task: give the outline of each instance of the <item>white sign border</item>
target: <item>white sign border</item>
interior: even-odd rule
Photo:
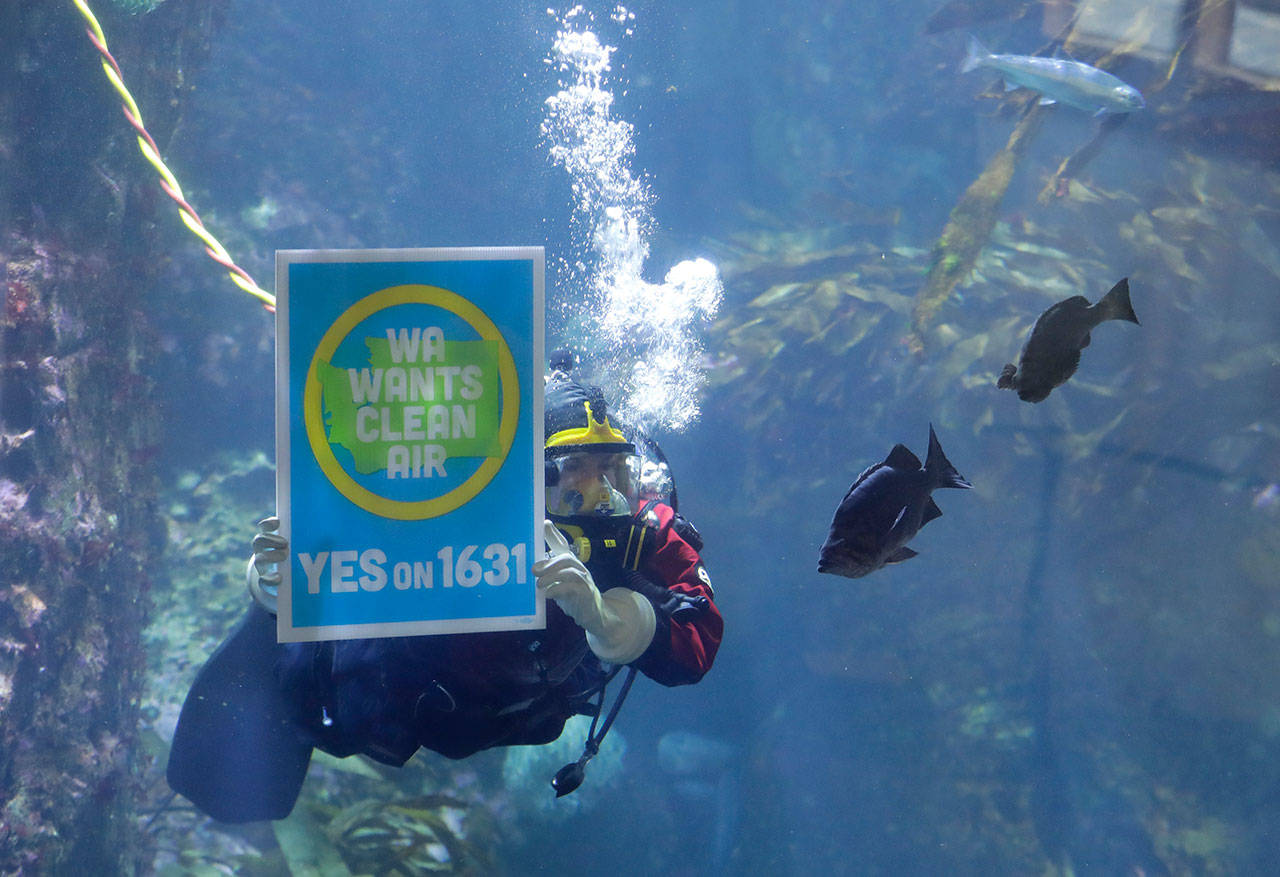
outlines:
[[[292,512],[289,491],[291,468],[288,380],[289,370],[289,307],[288,278],[290,265],[306,263],[475,261],[531,261],[533,265],[533,359],[529,375],[535,376],[542,371],[545,343],[545,248],[532,246],[477,246],[465,247],[358,249],[301,249],[276,251],[276,303],[275,418],[277,515],[280,521],[279,534],[292,543]],[[298,627],[291,626],[291,562],[279,565],[282,578],[277,595],[277,641],[282,643],[545,629],[545,596],[536,591],[534,615],[481,618]],[[544,428],[544,381],[531,378],[533,402],[532,422],[534,473],[534,519],[530,536],[530,563],[543,554],[544,486],[541,482],[545,441]]]

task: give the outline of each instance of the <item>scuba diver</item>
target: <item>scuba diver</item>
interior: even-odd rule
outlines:
[[[202,667],[184,703],[165,771],[171,788],[218,821],[241,822],[284,818],[294,808],[314,747],[340,758],[361,753],[387,765],[402,766],[421,746],[457,760],[491,747],[552,742],[575,713],[594,716],[581,759],[564,766],[551,781],[558,797],[576,789],[638,671],[666,686],[696,683],[712,667],[724,625],[700,554],[701,536],[676,510],[674,482],[658,447],[637,434],[650,459],[611,424],[601,389],[581,385],[572,376],[573,352],[556,351],[545,390],[546,556],[532,565],[537,587],[547,598],[546,629],[277,644],[273,587],[281,581],[276,565],[288,561],[288,546],[274,517],[266,519],[254,541],[247,577],[254,600],[245,618]],[[624,668],[627,678],[602,723],[605,685]]]

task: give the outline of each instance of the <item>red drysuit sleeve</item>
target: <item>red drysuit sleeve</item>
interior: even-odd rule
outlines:
[[[651,508],[657,520],[656,548],[640,570],[649,584],[635,587],[654,604],[657,622],[654,641],[635,664],[643,673],[661,684],[672,686],[698,682],[711,667],[722,638],[724,621],[714,602],[714,593],[709,575],[697,550],[672,527],[675,514],[669,506],[657,504]]]

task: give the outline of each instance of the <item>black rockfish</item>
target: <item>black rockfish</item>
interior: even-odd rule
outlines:
[[[820,551],[818,571],[854,578],[864,576],[889,563],[897,563],[916,556],[916,552],[905,546],[925,524],[943,514],[931,497],[932,490],[943,487],[968,488],[973,486],[949,463],[930,425],[929,448],[925,465],[905,446],[896,444],[884,462],[876,464],[862,473],[852,485],[835,512],[828,537]]]
[[[1124,278],[1093,306],[1084,296],[1074,296],[1052,305],[1038,318],[1024,347],[1017,367],[1011,363],[1005,365],[997,381],[997,388],[1016,390],[1021,400],[1039,403],[1050,394],[1051,390],[1067,381],[1078,367],[1082,350],[1090,344],[1092,330],[1106,320],[1123,320],[1139,324],[1130,302],[1128,280]]]

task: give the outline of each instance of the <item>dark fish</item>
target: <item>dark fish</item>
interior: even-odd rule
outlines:
[[[850,488],[835,512],[828,537],[820,552],[818,571],[854,578],[864,576],[889,563],[897,563],[917,555],[906,546],[923,525],[943,514],[931,497],[932,490],[943,487],[968,488],[973,486],[948,462],[931,425],[927,462],[922,468],[919,459],[902,444],[895,445],[884,462],[876,464],[862,473]]]
[[[1015,390],[1023,401],[1040,402],[1050,394],[1051,390],[1067,381],[1078,367],[1082,350],[1090,344],[1092,330],[1106,320],[1123,320],[1139,324],[1130,302],[1128,282],[1124,277],[1099,301],[1092,306],[1084,296],[1074,296],[1053,305],[1039,317],[1023,350],[1017,367],[1011,363],[1005,365],[997,381],[997,388]]]
[[[934,34],[962,27],[971,27],[991,21],[1020,18],[1036,4],[1029,4],[1023,0],[952,0],[930,15],[924,27],[924,34]]]

